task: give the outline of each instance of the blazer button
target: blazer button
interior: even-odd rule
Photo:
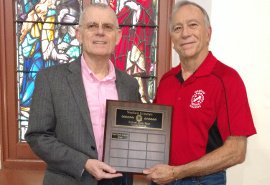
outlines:
[[[93,146],[91,146],[92,151],[93,150],[95,150],[97,149]]]

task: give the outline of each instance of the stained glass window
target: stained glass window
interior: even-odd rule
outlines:
[[[20,142],[24,140],[24,134],[27,128],[29,115],[29,108],[31,101],[34,88],[34,84],[37,72],[42,69],[61,63],[72,62],[80,55],[80,47],[78,42],[75,38],[75,27],[77,24],[79,15],[82,5],[82,0],[17,0],[16,5],[16,16],[17,50],[17,74],[18,96],[18,118],[19,138]]]
[[[34,84],[37,72],[44,68],[62,63],[73,62],[80,54],[81,49],[78,42],[75,38],[75,29],[78,22],[80,12],[82,8],[83,0],[17,0],[15,5],[16,9],[17,57],[17,75],[18,97],[18,117],[19,141],[24,141],[24,135],[27,129],[31,99],[34,88]],[[121,41],[116,48],[115,52],[112,56],[111,59],[115,66],[133,76],[138,80],[143,102],[152,102],[156,87],[156,64],[157,42],[157,30],[158,0],[87,0],[93,3],[102,2],[110,5],[116,11],[123,34]]]

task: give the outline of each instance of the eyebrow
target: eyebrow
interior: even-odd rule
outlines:
[[[101,22],[101,25],[105,25],[103,24],[118,26],[114,23],[108,22]],[[91,21],[86,23],[85,24],[85,25],[94,24],[98,24],[99,26],[100,22]]]
[[[193,22],[199,23],[201,22],[197,19],[191,19],[184,22],[185,23],[179,22],[178,22],[174,24],[172,24],[172,26],[183,25],[183,24]]]

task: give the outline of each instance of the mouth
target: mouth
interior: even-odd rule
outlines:
[[[93,41],[94,44],[106,44],[108,42],[102,41]]]
[[[194,42],[185,42],[187,43],[182,43],[181,46],[182,47],[188,46],[194,44]]]

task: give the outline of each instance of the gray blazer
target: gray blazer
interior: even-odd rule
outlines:
[[[67,64],[62,64],[40,71],[37,76],[35,86],[31,107],[29,121],[29,126],[25,136],[26,140],[32,149],[40,158],[46,162],[47,166],[43,183],[45,185],[96,185],[97,183],[94,177],[84,170],[84,166],[88,158],[97,159],[97,153],[93,131],[84,87],[81,72],[81,64],[80,57],[77,61]],[[140,97],[137,80],[127,74],[116,69],[116,84],[119,100],[130,101],[139,101]]]

